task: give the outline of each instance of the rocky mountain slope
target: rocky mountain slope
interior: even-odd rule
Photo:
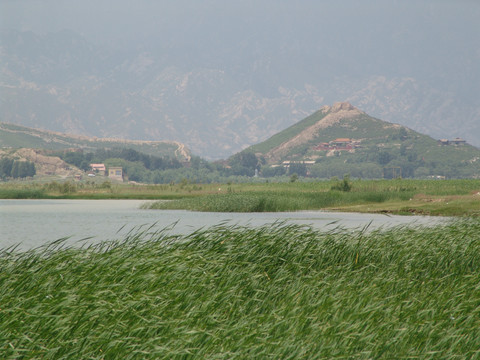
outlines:
[[[167,51],[160,52],[140,48],[134,52],[124,53],[93,45],[77,34],[69,31],[45,35],[39,35],[29,32],[5,31],[1,33],[0,54],[0,121],[36,128],[99,137],[158,141],[163,140],[180,141],[198,155],[212,159],[224,158],[251,145],[265,140],[317,110],[324,104],[345,100],[363,109],[373,116],[404,125],[437,138],[462,137],[475,146],[480,146],[480,102],[471,94],[458,91],[466,77],[459,78],[459,83],[448,85],[428,82],[425,78],[373,74],[323,77],[307,76],[287,59],[281,64],[275,63],[267,52],[257,52],[256,58],[245,65],[227,65],[209,58],[201,64],[178,63]],[[280,81],[277,75],[291,72],[290,77],[298,80]],[[248,54],[253,43],[245,45]]]

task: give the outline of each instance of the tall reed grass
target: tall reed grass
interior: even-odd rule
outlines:
[[[223,212],[272,212],[306,210],[320,209],[337,206],[367,203],[381,203],[390,200],[407,200],[414,194],[411,192],[377,192],[373,191],[355,192],[329,191],[292,192],[264,191],[259,191],[255,192],[250,192],[219,194],[212,194],[199,197],[180,199],[169,202],[162,201],[148,204],[148,208],[153,209],[182,209],[196,211]]]
[[[0,255],[0,359],[195,359],[199,358],[214,359],[311,359],[382,358],[463,359],[480,357],[480,221],[469,220],[435,228],[401,228],[371,231],[350,231],[337,229],[324,233],[305,227],[277,224],[255,228],[222,225],[183,236],[143,231],[130,234],[126,239],[82,248],[67,248],[61,240],[49,246],[25,252],[4,249]]]
[[[0,199],[41,199],[48,198],[48,195],[41,189],[16,189],[0,188]]]

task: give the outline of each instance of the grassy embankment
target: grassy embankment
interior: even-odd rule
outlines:
[[[343,191],[331,190],[335,183],[331,181],[298,183],[246,184],[227,186],[226,191],[215,194],[208,194],[167,202],[154,203],[151,207],[158,209],[183,209],[200,211],[238,212],[289,211],[325,209],[343,211],[368,212],[400,214],[417,214],[451,216],[480,216],[480,181],[474,180],[427,181],[415,180],[389,180],[375,181],[353,181],[351,191]]]
[[[184,236],[175,237],[164,234],[132,234],[128,239],[115,243],[97,245],[86,249],[62,248],[59,244],[23,253],[1,252],[0,261],[0,358],[5,359],[115,359],[248,359],[255,358],[278,359],[412,358],[433,359],[478,358],[480,346],[480,221],[471,220],[433,228],[398,228],[390,230],[351,233],[340,229],[325,233],[295,226],[268,226],[260,228],[218,227]]]
[[[114,184],[107,182],[92,184],[60,183],[52,182],[44,184],[32,183],[28,184],[18,183],[13,184],[7,183],[0,185],[0,198],[18,199],[23,198],[78,199],[172,199],[176,201],[157,203],[152,206],[158,209],[183,209],[201,211],[244,212],[313,210],[320,209],[347,211],[401,214],[421,214],[451,216],[480,216],[480,180],[444,180],[440,181],[428,180],[356,180],[351,182],[351,190],[347,192],[331,190],[336,181],[268,183],[204,184],[190,184],[186,182],[167,185],[138,185]]]
[[[90,199],[94,200],[109,199],[145,199],[145,200],[186,198],[201,193],[205,185],[190,185],[188,188],[181,184],[173,185],[137,185],[113,183],[107,181],[96,183],[88,183],[60,182],[52,181],[47,183],[25,183],[21,182],[0,184],[0,199]]]

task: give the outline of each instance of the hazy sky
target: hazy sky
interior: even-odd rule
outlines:
[[[407,76],[430,72],[430,62],[437,73],[455,71],[459,67],[469,66],[467,58],[475,62],[480,59],[480,2],[476,0],[296,0],[248,0],[236,1],[214,0],[81,0],[0,0],[1,27],[45,33],[68,29],[78,32],[92,42],[126,48],[145,47],[149,50],[166,49],[192,61],[200,52],[205,59],[205,52],[212,54],[208,61],[197,58],[198,66],[209,66],[212,58],[230,64],[236,57],[245,62],[245,53],[268,52],[272,58],[280,58],[284,51],[292,52],[298,50],[299,66],[309,66],[300,60],[307,57],[313,62],[321,58],[352,72],[389,73],[393,76]],[[369,64],[374,56],[375,70]],[[222,59],[228,49],[229,59]],[[356,64],[350,60],[354,55]]]
[[[194,36],[199,28],[206,32],[226,31],[236,33],[240,31],[246,36],[252,31],[273,26],[278,30],[284,26],[287,31],[289,26],[317,31],[321,29],[333,32],[348,29],[354,37],[368,36],[389,29],[396,28],[405,29],[405,25],[412,26],[411,32],[429,29],[433,32],[438,30],[438,36],[445,36],[445,31],[458,32],[468,32],[476,29],[479,34],[480,1],[474,0],[331,0],[327,1],[323,0],[246,0],[236,1],[214,0],[84,0],[0,0],[1,26],[44,33],[68,28],[81,33],[91,40],[126,39],[132,40],[147,36],[167,36],[161,31],[189,33]]]

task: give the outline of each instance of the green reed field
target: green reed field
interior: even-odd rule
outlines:
[[[61,240],[49,246],[25,252],[16,252],[12,249],[2,250],[0,257],[0,359],[360,359],[480,359],[480,220],[471,219],[453,222],[436,228],[403,228],[349,231],[340,229],[322,232],[303,227],[278,224],[255,228],[222,225],[183,236],[176,236],[139,230],[121,241],[93,245],[87,248],[65,248]]]
[[[480,216],[480,180],[449,180],[445,181],[411,180],[376,180],[364,181],[349,181],[350,188],[346,191],[337,190],[343,182],[337,181],[287,183],[238,184],[218,186],[218,191],[204,192],[196,195],[183,198],[178,198],[170,202],[158,202],[148,206],[154,209],[183,209],[197,211],[239,212],[270,212],[326,209],[331,210],[401,214],[415,214],[453,216]]]
[[[269,182],[259,179],[247,183],[209,184],[193,184],[185,180],[178,184],[144,185],[113,183],[108,181],[90,182],[61,182],[33,183],[21,182],[0,184],[0,199],[134,199],[157,200],[175,200],[170,202],[159,202],[151,207],[157,209],[182,209],[200,211],[245,212],[315,210],[323,209],[345,211],[402,214],[417,214],[451,216],[480,216],[480,179],[446,180],[348,180],[348,191],[342,191],[342,180],[282,182]]]

